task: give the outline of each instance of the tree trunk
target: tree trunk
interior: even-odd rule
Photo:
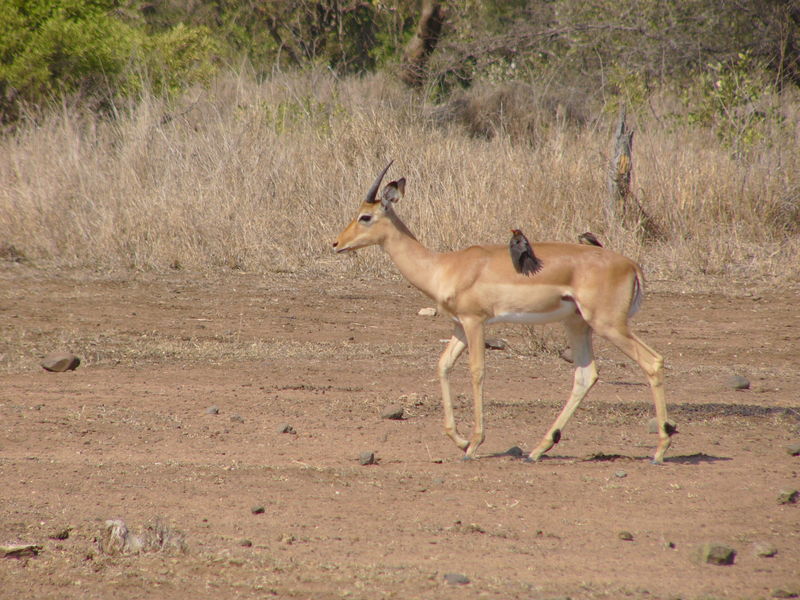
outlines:
[[[403,64],[400,77],[403,82],[412,87],[420,87],[425,81],[427,63],[439,40],[445,19],[446,13],[442,3],[431,0],[423,0],[420,20],[415,34],[405,49],[403,59]]]
[[[628,129],[626,122],[626,110],[624,105],[621,110],[618,123],[614,137],[614,155],[608,170],[608,184],[609,196],[606,208],[606,215],[610,224],[621,223],[624,228],[633,230],[643,237],[651,239],[660,236],[659,228],[643,208],[631,190],[633,130]]]

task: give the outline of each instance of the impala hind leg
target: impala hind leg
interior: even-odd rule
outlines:
[[[438,371],[442,392],[442,402],[444,414],[444,428],[445,432],[461,450],[466,451],[469,444],[468,440],[459,435],[456,427],[453,409],[449,375],[455,363],[467,346],[466,335],[463,328],[460,324],[456,324],[454,332],[446,348],[439,358]]]
[[[612,329],[607,331],[596,330],[615,345],[624,353],[638,364],[646,374],[652,393],[658,425],[659,442],[653,460],[654,464],[662,464],[665,453],[671,443],[671,437],[676,431],[675,426],[668,422],[664,388],[663,359],[661,355],[656,352],[625,327]]]
[[[583,399],[595,383],[598,377],[591,344],[591,330],[587,323],[581,318],[577,316],[564,324],[572,351],[573,361],[576,366],[572,391],[568,400],[558,417],[540,443],[530,454],[528,458],[529,461],[537,461],[560,440],[562,431]]]

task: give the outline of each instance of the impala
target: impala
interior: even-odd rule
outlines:
[[[441,384],[445,432],[464,453],[464,459],[473,458],[484,439],[483,390],[485,342],[485,325],[498,322],[529,323],[563,322],[576,367],[571,394],[562,411],[537,447],[530,452],[528,460],[537,461],[560,440],[562,430],[598,377],[591,344],[592,330],[610,341],[642,368],[651,388],[658,425],[659,440],[653,462],[660,465],[676,428],[668,422],[663,385],[663,358],[629,330],[628,319],[639,309],[643,295],[643,275],[638,265],[624,256],[597,246],[562,243],[537,243],[531,245],[542,267],[529,275],[516,270],[507,245],[479,245],[452,252],[435,252],[422,245],[398,217],[393,206],[405,195],[405,177],[388,183],[378,199],[377,192],[391,161],[373,182],[354,220],[344,228],[332,244],[336,252],[341,253],[375,245],[382,247],[408,281],[437,303],[439,310],[451,315],[455,323],[454,332],[438,362],[438,372]],[[460,435],[455,424],[449,376],[456,361],[467,347],[469,352],[474,408],[474,423],[469,439]]]

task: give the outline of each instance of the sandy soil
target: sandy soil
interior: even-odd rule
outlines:
[[[526,598],[770,598],[800,594],[800,504],[779,504],[780,493],[800,488],[800,459],[786,449],[800,438],[799,290],[738,293],[685,293],[655,281],[634,328],[667,358],[667,400],[679,430],[662,468],[649,463],[657,439],[646,428],[653,412],[643,375],[602,340],[596,343],[601,379],[546,460],[532,465],[504,454],[510,447],[533,448],[557,414],[571,387],[571,365],[559,358],[557,334],[545,352],[533,352],[529,333],[519,329],[494,329],[510,346],[487,354],[487,437],[480,460],[466,462],[442,431],[435,363],[451,328],[445,318],[416,315],[428,302],[405,283],[240,274],[205,279],[187,274],[113,277],[45,273],[7,264],[0,274],[0,544],[39,544],[37,557],[0,559],[0,598]],[[106,519],[122,519],[134,533],[156,519],[185,540],[185,548],[125,555],[103,553],[99,543]],[[37,363],[49,350],[72,350],[84,360],[75,372],[47,373]],[[735,564],[720,567],[696,562],[696,548],[713,541],[736,549]],[[453,377],[462,432],[471,424],[467,366],[463,358]],[[381,419],[383,408],[394,403],[404,406],[403,420]],[[735,391],[726,382],[735,373],[751,379],[749,390]],[[375,451],[378,463],[362,467],[357,459],[363,451]],[[464,575],[470,583],[449,583],[446,574]],[[777,552],[770,558],[757,553],[767,545]],[[295,433],[278,433],[288,423]]]

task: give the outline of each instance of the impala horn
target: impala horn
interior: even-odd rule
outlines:
[[[394,161],[392,159],[378,176],[372,185],[367,194],[365,200],[366,203],[374,203],[377,201],[376,198],[377,192],[380,186],[380,184],[385,174]]]

